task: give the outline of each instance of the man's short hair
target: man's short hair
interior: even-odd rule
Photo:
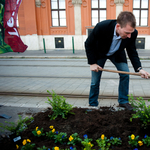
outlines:
[[[136,26],[136,21],[135,17],[132,12],[126,11],[124,11],[120,13],[117,18],[117,23],[120,24],[121,28],[126,26],[128,24],[133,28],[137,27]]]

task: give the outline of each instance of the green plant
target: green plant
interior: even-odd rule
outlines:
[[[43,132],[43,128],[39,129],[37,126],[36,129],[35,129],[31,132],[35,135],[33,136],[41,137],[39,136],[44,136],[45,134]]]
[[[81,143],[84,147],[84,150],[92,150],[92,147],[95,146],[91,143],[92,139],[89,139],[87,135],[85,133],[84,138],[84,139],[85,140],[81,141]]]
[[[132,118],[130,118],[130,120],[131,122],[133,118],[139,118],[141,120],[142,124],[142,125],[145,129],[149,124],[150,126],[150,105],[147,107],[145,103],[145,102],[142,97],[137,98],[137,101],[134,100],[133,95],[132,95],[130,96],[129,97],[129,101],[134,108],[134,111],[137,113],[133,114],[132,113]],[[149,99],[148,101],[150,101]]]
[[[59,133],[58,131],[58,134],[54,135],[55,143],[59,142],[60,143],[62,144],[66,141],[67,137],[67,133],[61,132]]]
[[[52,126],[48,127],[52,130],[48,132],[46,132],[46,136],[50,139],[54,139],[54,136],[56,132],[55,133],[55,128]]]
[[[150,137],[146,135],[145,135],[143,140],[142,138],[143,143],[147,145],[148,146],[150,146]]]
[[[102,133],[101,138],[97,139],[96,141],[100,149],[101,150],[109,150],[109,147],[112,145],[109,143],[109,139],[106,138],[108,137],[105,137],[104,133],[103,135]]]
[[[66,119],[66,116],[69,114],[74,114],[74,113],[70,111],[74,108],[73,107],[72,105],[67,103],[65,98],[62,96],[57,95],[53,90],[53,93],[51,93],[47,90],[48,93],[52,96],[52,100],[51,101],[48,97],[48,102],[45,102],[51,105],[52,107],[53,114],[48,116],[50,117],[50,120],[55,120],[55,117],[56,119],[59,115],[63,117],[62,118]]]
[[[129,140],[128,142],[132,147],[136,146],[134,147],[138,146],[138,140],[139,136],[134,137],[136,136],[133,134],[130,136],[128,136]]]
[[[0,127],[4,129],[2,130],[0,130],[0,131],[5,132],[3,131],[7,130],[11,132],[17,134],[15,135],[19,135],[20,132],[24,131],[34,118],[32,117],[30,118],[26,117],[25,119],[21,119],[23,118],[19,115],[18,114],[19,120],[16,122],[18,123],[5,121],[5,123],[8,123],[10,125],[4,125],[1,123],[0,122]]]
[[[35,146],[35,144],[31,144],[31,140],[28,139],[24,139],[22,143],[23,145],[21,149],[22,150],[33,150]]]
[[[110,137],[110,143],[113,145],[121,145],[122,143],[121,139],[119,138]]]
[[[66,144],[70,145],[69,144],[75,145],[80,142],[82,141],[80,137],[79,139],[78,133],[76,133],[72,134],[69,138],[69,142]]]

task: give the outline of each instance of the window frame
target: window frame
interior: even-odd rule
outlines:
[[[140,7],[138,8],[133,8],[133,11],[136,10],[140,11],[139,12],[139,19],[138,26],[141,27],[145,27],[146,26],[147,28],[148,24],[149,12],[149,0],[147,0],[148,2],[148,7],[146,8],[141,8],[142,2],[142,0],[140,0]],[[147,10],[147,25],[141,25],[141,14],[142,10]],[[133,4],[134,4],[134,0],[133,0]],[[135,17],[136,17],[136,16],[135,15]]]
[[[61,25],[60,22],[60,18],[61,20],[60,15],[60,11],[64,11],[65,12],[65,16],[66,14],[66,1],[64,0],[65,2],[65,9],[60,8],[59,4],[59,0],[57,0],[57,9],[52,9],[52,1],[50,2],[51,6],[51,13],[52,27],[64,27],[68,26],[67,25],[66,16],[65,17],[66,25],[64,26]],[[58,26],[53,25],[53,18],[52,13],[53,11],[57,11],[58,15]]]
[[[92,8],[92,0],[91,1],[91,25],[94,26],[96,26],[92,24],[92,11],[94,10],[98,11],[98,22],[96,23],[100,22],[100,12],[101,10],[105,10],[106,12],[106,20],[107,18],[107,0],[106,1],[106,7],[105,8],[101,8],[100,5],[100,0],[98,0],[98,8]]]

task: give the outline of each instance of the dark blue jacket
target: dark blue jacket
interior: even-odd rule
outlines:
[[[93,64],[97,63],[97,60],[103,58],[105,58],[110,48],[112,42],[114,31],[115,25],[117,24],[116,20],[104,20],[106,21],[99,22],[92,31],[91,33],[85,42],[86,55],[87,55],[88,60],[88,64]],[[138,54],[136,50],[135,42],[138,34],[138,31],[135,29],[133,33],[131,34],[131,38],[122,39],[122,41],[120,45],[119,50],[113,54],[115,57],[116,62],[123,62],[127,63],[127,60],[125,50],[125,48],[130,59],[135,71],[137,72],[137,70],[140,66],[141,68],[141,63],[139,59]]]

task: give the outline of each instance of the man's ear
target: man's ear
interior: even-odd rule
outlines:
[[[119,29],[120,26],[121,28],[120,24],[117,23],[116,25],[116,29]]]

